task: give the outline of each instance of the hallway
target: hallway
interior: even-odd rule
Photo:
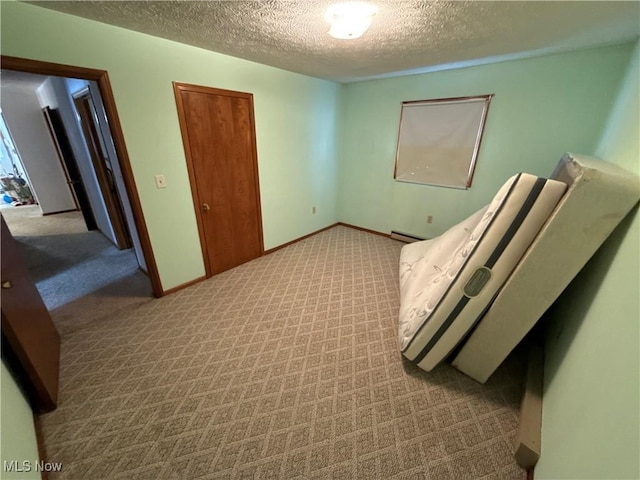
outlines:
[[[61,334],[69,333],[82,325],[110,314],[116,308],[131,307],[153,299],[149,278],[139,269],[133,249],[119,250],[99,231],[87,231],[80,211],[43,216],[38,205],[16,207],[5,207],[0,210],[13,235],[22,249],[28,268],[37,287]]]

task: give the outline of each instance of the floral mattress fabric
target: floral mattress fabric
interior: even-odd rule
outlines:
[[[511,177],[500,189],[490,204],[436,238],[406,245],[402,250],[399,270],[401,301],[399,324],[399,340],[402,353],[423,368],[430,370],[452,350],[475,324],[535,237],[567,188],[564,183],[523,173]]]

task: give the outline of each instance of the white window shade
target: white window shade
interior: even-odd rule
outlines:
[[[464,189],[470,187],[490,100],[492,95],[474,97],[403,102],[396,158],[395,177],[396,181],[434,185]]]

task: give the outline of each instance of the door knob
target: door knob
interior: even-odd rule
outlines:
[[[206,203],[203,203],[202,205],[202,209],[206,212],[210,210],[210,206]]]
[[[8,281],[3,281],[1,285],[2,289],[8,289],[12,288],[12,284],[11,281],[7,280]]]

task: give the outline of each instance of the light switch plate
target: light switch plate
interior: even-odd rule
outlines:
[[[157,189],[166,188],[167,185],[166,182],[164,175],[155,175],[154,177],[156,185]]]

